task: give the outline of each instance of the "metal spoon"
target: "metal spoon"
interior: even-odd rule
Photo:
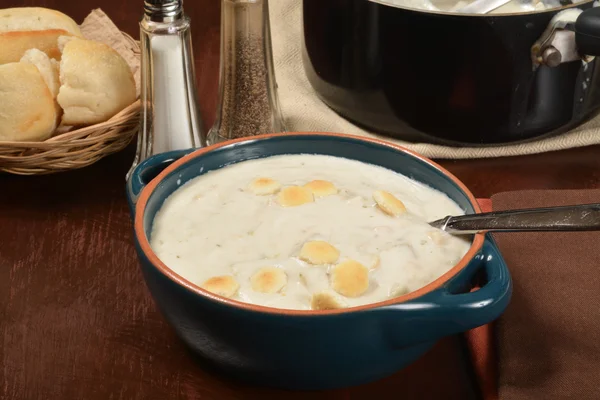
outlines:
[[[429,224],[434,227],[455,235],[462,235],[483,232],[569,231],[600,231],[600,203],[593,204],[514,210],[457,216],[449,216]]]

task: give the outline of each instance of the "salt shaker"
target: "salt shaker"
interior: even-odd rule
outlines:
[[[144,0],[144,16],[140,22],[141,60],[141,95],[142,110],[140,131],[138,136],[137,150],[133,165],[128,174],[143,160],[153,155],[173,150],[202,147],[207,144],[198,107],[193,52],[191,41],[190,20],[183,10],[183,0]]]
[[[269,15],[268,0],[221,0],[221,33],[219,99],[216,120],[208,134],[208,143],[212,144],[227,140],[261,134],[285,131],[278,98],[273,63]]]

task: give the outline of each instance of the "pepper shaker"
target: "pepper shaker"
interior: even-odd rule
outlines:
[[[137,152],[132,166],[127,176],[141,162],[152,155],[175,150],[202,147],[207,144],[198,107],[193,52],[191,40],[190,20],[183,10],[183,0],[144,0],[144,16],[140,22],[141,62],[141,98],[142,108],[140,130],[138,135]]]
[[[221,0],[221,32],[219,100],[215,122],[208,134],[208,143],[212,144],[227,140],[267,133],[284,132],[285,128],[280,109],[273,65],[268,0]]]

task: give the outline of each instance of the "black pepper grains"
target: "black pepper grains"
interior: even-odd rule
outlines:
[[[211,144],[226,140],[268,133],[285,131],[279,107],[272,59],[268,9],[268,1],[264,0],[247,1],[222,0],[221,38],[221,56],[219,93],[220,99],[215,123],[209,132],[208,139]]]

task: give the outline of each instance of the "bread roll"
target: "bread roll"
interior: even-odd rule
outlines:
[[[74,36],[60,36],[57,40],[57,45],[59,50],[61,54],[63,53],[65,45],[70,41],[77,38]]]
[[[0,64],[0,141],[42,141],[50,137],[55,129],[57,118],[57,111],[53,97],[39,70],[32,63],[18,63]]]
[[[76,22],[66,15],[58,11],[39,7],[22,7],[17,8],[0,9],[0,64],[19,61],[27,49],[36,48],[46,53],[49,57],[59,60],[61,55],[57,45],[57,37],[71,35],[82,37],[79,27]]]
[[[59,65],[57,61],[48,57],[45,53],[37,49],[29,49],[24,54],[20,61],[35,65],[40,72],[44,80],[48,86],[54,99],[58,94],[60,85],[59,76]]]
[[[136,100],[136,90],[133,75],[127,63],[115,50],[104,44],[98,42],[82,39],[74,39],[67,42],[64,46],[60,67],[60,79],[61,85],[57,99],[64,112],[61,124],[72,126],[93,124],[106,121]]]

